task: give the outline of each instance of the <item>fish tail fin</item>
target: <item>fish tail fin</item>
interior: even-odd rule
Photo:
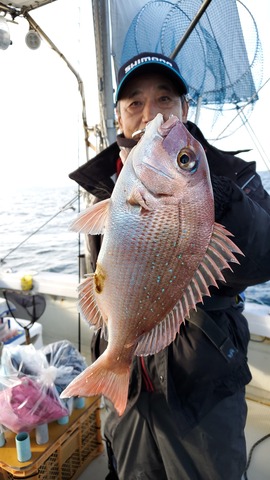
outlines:
[[[73,380],[61,394],[61,398],[64,398],[74,396],[83,396],[88,397],[101,394],[107,397],[113,404],[120,417],[124,413],[127,402],[129,382],[130,370],[129,366],[121,367],[114,362],[110,362],[105,351],[93,364],[88,367],[77,377]]]

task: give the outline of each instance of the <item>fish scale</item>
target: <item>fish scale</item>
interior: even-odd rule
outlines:
[[[154,354],[165,348],[173,341],[190,310],[196,309],[196,304],[203,301],[203,296],[210,295],[209,286],[225,280],[221,270],[230,267],[229,262],[239,262],[232,252],[242,253],[229,237],[230,233],[214,222],[214,201],[208,166],[204,150],[175,116],[165,122],[159,113],[146,128],[146,132],[127,158],[110,199],[95,204],[80,215],[73,226],[76,231],[93,234],[103,234],[103,240],[97,263],[96,272],[86,277],[79,287],[79,306],[82,316],[97,329],[101,328],[108,338],[108,347],[99,358],[67,386],[60,397],[78,396],[105,395],[113,404],[120,416],[126,409],[131,364],[133,356]],[[181,161],[183,153],[185,162]]]

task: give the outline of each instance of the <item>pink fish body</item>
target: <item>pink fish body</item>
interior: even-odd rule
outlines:
[[[214,222],[214,201],[207,161],[203,148],[191,135],[177,117],[172,117],[164,123],[162,115],[158,114],[154,120],[147,126],[145,134],[127,158],[110,199],[101,202],[87,209],[75,222],[73,228],[78,231],[93,234],[104,234],[95,274],[88,276],[79,287],[79,306],[82,314],[90,324],[107,331],[108,346],[104,353],[66,388],[61,397],[103,395],[111,400],[120,416],[124,413],[126,407],[131,363],[133,355],[147,355],[157,353],[172,342],[179,330],[181,324],[204,295],[209,295],[208,285],[216,285],[216,280],[224,280],[221,270],[229,267],[228,262],[238,262],[232,252],[242,253],[228,237],[229,232]]]

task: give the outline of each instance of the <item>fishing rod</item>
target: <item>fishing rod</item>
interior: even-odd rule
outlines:
[[[51,217],[43,224],[37,229],[29,235],[21,242],[15,247],[11,250],[1,259],[0,258],[0,263],[3,264],[4,263],[6,258],[19,248],[33,236],[36,234],[61,213],[66,210],[70,208],[75,208],[71,205],[80,197],[81,193],[82,192],[78,192],[74,198],[67,203],[55,214]]]
[[[204,0],[204,1],[193,19],[190,24],[183,36],[173,51],[170,56],[170,58],[174,59],[182,48],[192,32],[199,22],[203,14],[204,14],[212,0]],[[201,96],[198,100],[195,123],[197,124],[198,122],[200,112],[201,104]]]
[[[185,33],[177,45],[172,53],[171,52],[170,58],[175,59],[175,58],[183,46],[198,23],[200,19],[208,7],[212,0],[204,0],[204,1],[197,13],[191,22]]]

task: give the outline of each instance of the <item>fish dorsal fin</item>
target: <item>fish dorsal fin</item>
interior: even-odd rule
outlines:
[[[158,324],[148,333],[142,336],[137,345],[135,352],[135,354],[141,356],[151,355],[156,353],[163,349],[173,341],[176,335],[179,330],[180,326],[184,319],[184,314],[182,310],[182,306],[181,302],[179,302],[170,313]]]
[[[225,281],[224,277],[221,271],[226,268],[232,269],[228,262],[239,263],[232,251],[243,255],[241,251],[227,236],[231,234],[221,225],[215,223],[212,234],[211,239],[204,257],[189,284],[186,288],[181,298],[170,313],[158,324],[149,332],[141,337],[135,351],[135,355],[148,355],[157,353],[172,342],[179,331],[181,323],[188,319],[190,310],[196,310],[196,304],[203,301],[203,296],[210,296],[209,287],[211,285],[218,287],[217,280]]]
[[[79,311],[85,320],[92,326],[97,330],[102,329],[102,334],[106,337],[106,324],[101,313],[99,308],[96,302],[94,291],[95,287],[94,274],[89,274],[86,279],[81,282],[78,288],[79,294],[79,301],[78,305]]]
[[[91,206],[81,213],[78,217],[71,225],[70,229],[77,232],[82,233],[86,233],[94,235],[103,234],[108,215],[108,211],[111,200],[109,198]]]

